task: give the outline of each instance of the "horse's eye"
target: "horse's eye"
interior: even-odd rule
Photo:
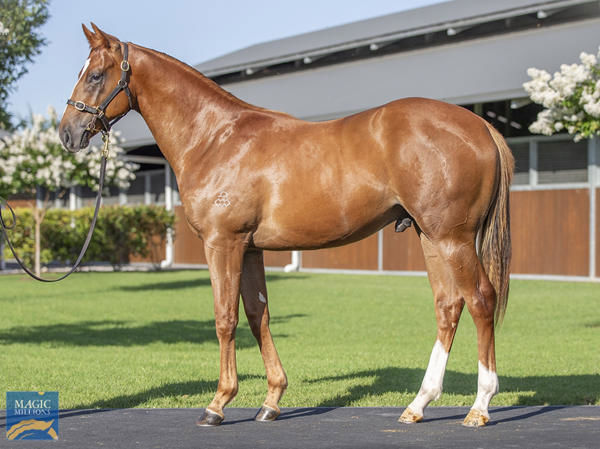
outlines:
[[[99,72],[94,72],[89,75],[88,80],[89,83],[96,84],[100,82],[103,78],[103,74]]]

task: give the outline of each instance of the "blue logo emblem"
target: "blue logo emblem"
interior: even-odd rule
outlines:
[[[6,392],[6,402],[7,414],[6,419],[7,439],[12,440],[57,440],[59,431],[58,420],[59,407],[58,392]]]

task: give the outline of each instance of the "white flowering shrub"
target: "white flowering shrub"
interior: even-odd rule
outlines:
[[[41,267],[41,224],[47,211],[51,192],[60,197],[72,186],[86,186],[98,190],[101,161],[101,149],[93,145],[87,150],[69,154],[63,147],[58,135],[56,112],[51,107],[48,111],[49,119],[39,115],[33,115],[31,125],[0,139],[0,196],[7,196],[15,194],[32,194],[44,188],[45,194],[41,207],[35,205],[33,212],[35,242],[34,247],[34,273],[39,276]],[[119,145],[119,136],[112,132],[110,140],[110,157],[107,162],[105,177],[105,185],[115,185],[124,189],[128,188],[131,181],[135,178],[134,171],[139,167],[135,164],[124,161],[121,157],[125,152]]]
[[[547,71],[529,67],[527,73],[532,79],[523,85],[533,102],[543,105],[545,109],[539,113],[536,120],[528,129],[533,133],[548,135],[565,130],[574,137],[575,141],[591,137],[600,133],[600,65],[598,61],[600,54],[600,48],[597,56],[583,52],[580,55],[580,64],[560,65],[560,71],[551,76]]]
[[[92,145],[87,149],[73,154],[64,149],[58,135],[56,113],[51,107],[48,112],[49,118],[34,114],[30,127],[19,130],[0,140],[0,195],[5,196],[21,193],[33,193],[40,187],[49,192],[56,192],[59,196],[72,186],[86,186],[96,190],[99,182],[101,151],[99,147]],[[115,185],[126,190],[135,176],[134,171],[138,168],[136,164],[124,161],[121,157],[125,152],[119,145],[119,137],[115,132],[111,133],[110,157],[107,163],[105,185]]]
[[[8,35],[9,31],[0,20],[0,37]]]

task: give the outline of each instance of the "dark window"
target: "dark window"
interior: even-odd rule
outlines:
[[[529,170],[530,166],[529,155],[529,145],[528,141],[523,143],[515,143],[509,144],[515,159],[515,169],[513,179],[513,185],[524,185],[529,184]]]
[[[587,159],[587,141],[577,142],[570,141],[552,142],[538,142],[538,184],[578,182],[587,182],[588,178]]]
[[[143,172],[137,172],[135,180],[131,182],[130,186],[127,192],[127,204],[144,204],[145,200],[144,192],[145,190],[145,176],[143,176]]]
[[[161,203],[165,203],[165,175],[163,171],[156,173],[151,174],[151,200],[152,204]]]

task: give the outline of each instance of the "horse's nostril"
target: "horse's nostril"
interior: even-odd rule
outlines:
[[[71,135],[68,129],[65,129],[63,132],[63,145],[64,143],[65,147],[69,147],[71,144],[72,140]]]

